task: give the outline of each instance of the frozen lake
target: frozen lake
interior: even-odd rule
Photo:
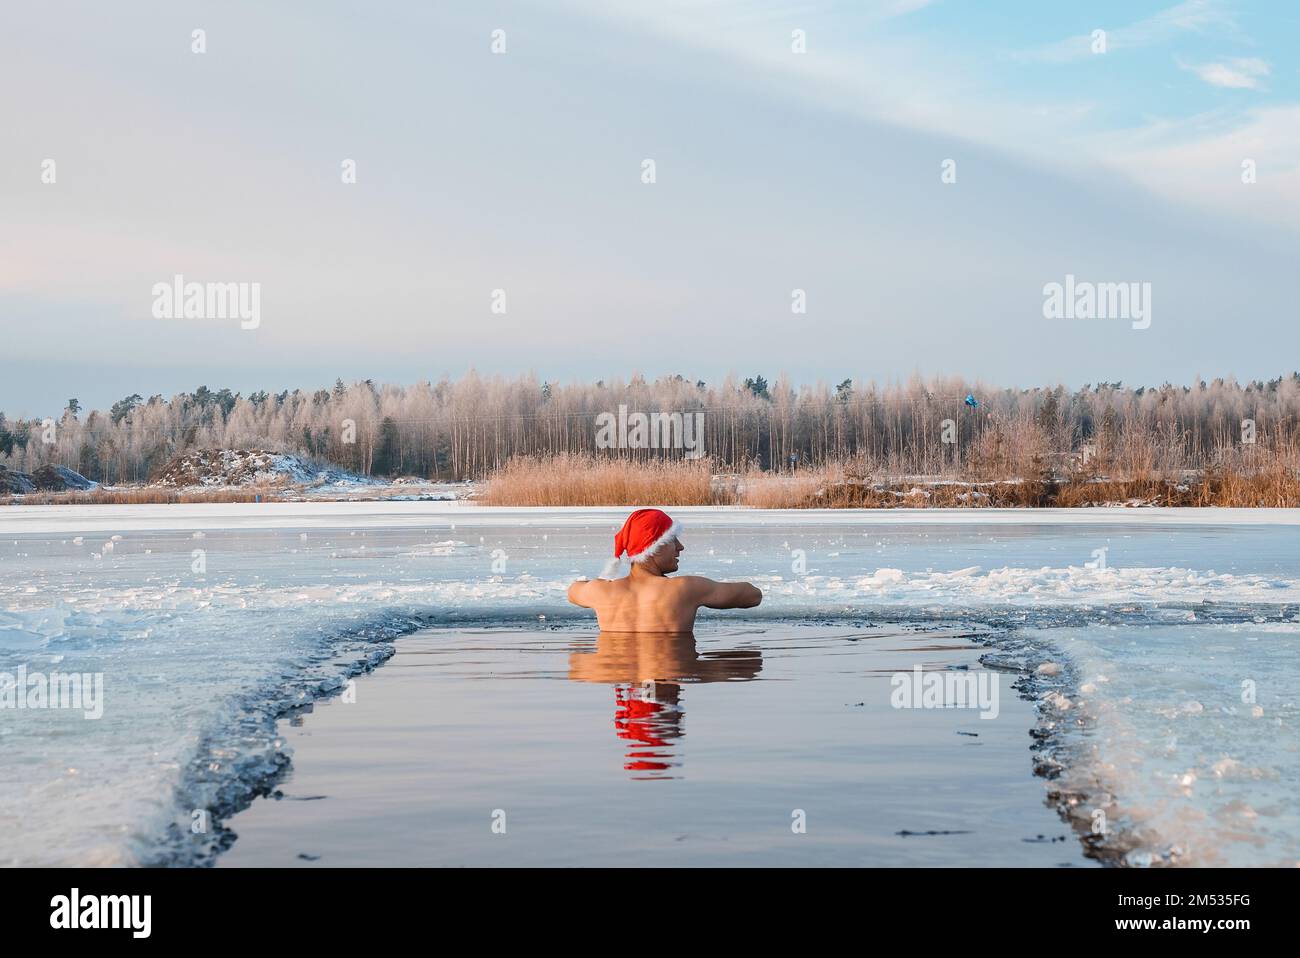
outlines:
[[[72,709],[0,708],[0,741],[10,786],[0,798],[0,859],[8,864],[206,862],[227,840],[216,823],[248,801],[289,759],[276,716],[339,690],[349,677],[386,659],[406,636],[431,628],[595,629],[587,614],[567,605],[563,591],[574,577],[598,572],[627,509],[489,509],[456,503],[403,502],[0,508],[0,673],[99,675],[103,683],[102,718]],[[1023,740],[1025,776],[1037,765],[1052,777],[1030,781],[1076,806],[1075,827],[1096,821],[1101,831],[1089,841],[1102,861],[1294,865],[1300,858],[1300,831],[1292,799],[1300,782],[1296,692],[1300,687],[1300,553],[1294,512],[1265,510],[1122,510],[926,512],[767,512],[689,508],[670,511],[685,524],[683,572],[755,581],[766,595],[758,610],[701,616],[701,633],[735,625],[981,627],[993,635],[975,651],[998,667],[1030,670],[1024,689],[1039,728]],[[197,829],[194,809],[212,809],[213,827]],[[810,718],[805,741],[831,743]],[[791,681],[815,696],[815,680]]]

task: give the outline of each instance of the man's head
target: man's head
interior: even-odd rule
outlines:
[[[677,571],[679,567],[679,557],[685,547],[674,534],[639,563],[648,571],[652,571],[662,574],[667,574]]]
[[[631,514],[614,538],[614,558],[602,574],[602,578],[611,578],[620,570],[623,561],[639,564],[647,571],[657,574],[665,574],[678,570],[678,555],[684,548],[678,539],[682,527],[659,509],[640,509]]]

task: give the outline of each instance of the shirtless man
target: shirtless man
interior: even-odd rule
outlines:
[[[683,546],[679,540],[680,526],[660,510],[644,509],[633,512],[615,538],[614,559],[596,581],[580,580],[569,586],[568,599],[576,605],[595,610],[601,632],[691,633],[699,607],[718,609],[758,607],[763,595],[753,584],[718,582],[699,576],[667,577],[678,569]],[[631,565],[628,576],[621,578],[611,578],[625,562]]]

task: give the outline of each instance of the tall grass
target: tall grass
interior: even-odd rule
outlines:
[[[256,487],[184,490],[170,489],[156,486],[109,488],[100,487],[83,491],[51,492],[37,492],[7,497],[4,504],[17,505],[114,504],[152,504],[245,502],[272,501],[282,489]]]
[[[486,491],[479,501],[489,505],[530,506],[580,506],[640,504],[669,506],[727,504],[727,493],[716,493],[712,484],[710,464],[706,461],[663,461],[635,462],[625,459],[598,459],[593,456],[562,454],[557,456],[521,457],[512,460],[492,474]]]
[[[1118,478],[1103,478],[1079,470],[1061,477],[1048,472],[1027,478],[1015,477],[975,481],[921,476],[905,477],[873,475],[858,464],[833,464],[791,475],[767,473],[757,470],[711,477],[707,461],[647,461],[574,455],[516,458],[491,476],[481,501],[490,505],[526,506],[639,505],[740,505],[756,508],[908,508],[1075,507],[1130,504],[1199,507],[1300,507],[1300,463],[1279,456],[1250,468],[1240,463],[1195,473],[1160,474],[1154,471]]]
[[[833,465],[793,475],[774,475],[752,470],[744,474],[735,491],[735,501],[739,504],[760,509],[789,508],[803,508],[815,505],[818,495],[835,486],[842,476],[841,470]]]

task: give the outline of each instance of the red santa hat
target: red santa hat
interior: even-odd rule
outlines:
[[[625,568],[630,569],[630,562],[643,562],[656,552],[664,543],[679,536],[682,526],[659,509],[640,509],[631,514],[614,538],[614,558],[606,565],[599,578],[612,579]]]

